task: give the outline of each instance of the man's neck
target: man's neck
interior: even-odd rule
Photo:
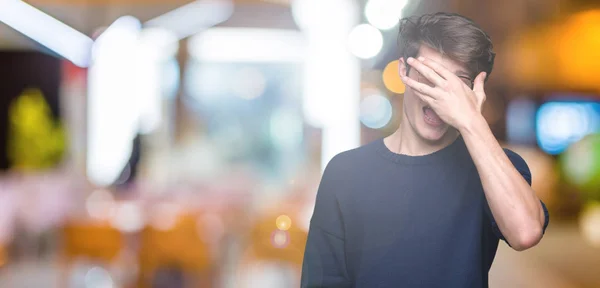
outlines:
[[[434,142],[430,142],[417,135],[406,119],[403,119],[398,129],[391,135],[385,138],[384,141],[389,150],[395,153],[411,156],[419,156],[431,154],[448,146],[455,141],[459,134],[455,129],[450,128],[444,136],[438,141]]]

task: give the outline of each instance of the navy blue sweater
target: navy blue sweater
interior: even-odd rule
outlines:
[[[494,259],[499,240],[504,239],[494,220],[486,200],[478,173],[463,140],[461,136],[445,149],[424,156],[410,156],[397,154],[389,150],[381,139],[356,149],[337,154],[327,165],[318,190],[315,208],[311,221],[302,270],[301,287],[488,287],[488,273]],[[525,161],[515,153],[505,148],[506,154],[523,177],[531,184],[531,174]],[[545,230],[548,223],[548,212],[543,204],[546,216]]]

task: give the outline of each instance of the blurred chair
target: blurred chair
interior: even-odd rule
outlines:
[[[68,287],[68,276],[70,275],[71,267],[75,260],[82,259],[90,260],[96,262],[106,265],[110,265],[115,262],[125,246],[125,240],[120,231],[105,222],[69,222],[62,229],[63,247],[61,266],[61,279],[60,287]]]
[[[202,230],[195,215],[187,214],[179,216],[173,226],[168,229],[161,230],[149,225],[142,231],[139,255],[140,269],[138,287],[162,287],[177,288],[182,286],[187,287],[212,287],[217,271],[212,258],[210,246],[203,239],[200,234]]]
[[[290,216],[283,213],[268,213],[257,221],[251,229],[248,241],[246,243],[243,255],[238,267],[238,270],[236,287],[290,287],[297,286],[299,280],[307,237],[307,232],[294,223],[295,213]],[[278,279],[264,279],[269,277]],[[260,273],[265,275],[256,275]]]

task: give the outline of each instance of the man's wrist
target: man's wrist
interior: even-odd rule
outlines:
[[[478,134],[477,131],[482,128],[488,127],[488,123],[487,122],[481,113],[475,113],[470,119],[458,127],[456,127],[462,135],[473,135]]]

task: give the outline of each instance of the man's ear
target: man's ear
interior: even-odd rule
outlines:
[[[399,65],[398,67],[399,71],[399,75],[402,76],[406,76],[407,72],[407,69],[405,61],[403,57],[400,57],[399,60]]]

